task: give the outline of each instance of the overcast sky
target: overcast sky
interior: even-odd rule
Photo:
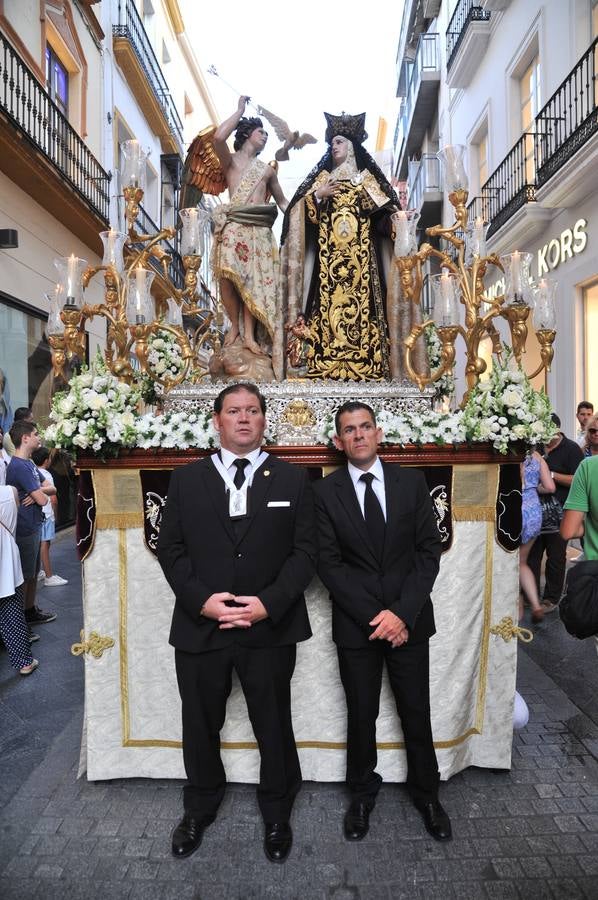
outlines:
[[[325,130],[324,110],[331,113],[366,111],[367,149],[374,151],[379,115],[388,120],[387,147],[391,146],[398,108],[396,96],[396,54],[402,14],[402,1],[374,0],[357,6],[350,2],[332,3],[328,0],[301,0],[292,4],[262,0],[253,3],[236,1],[207,3],[202,0],[179,0],[187,31],[219,112],[224,119],[234,110],[240,93],[245,93],[286,121],[292,130],[311,132],[319,143],[291,153],[290,161],[280,165],[279,178],[285,194],[290,198],[298,184],[326,150],[322,137]],[[271,135],[263,159],[272,159],[279,144],[269,125],[265,123]],[[234,91],[206,70],[213,64],[221,77],[234,87]],[[248,115],[257,115],[254,109],[249,108]]]

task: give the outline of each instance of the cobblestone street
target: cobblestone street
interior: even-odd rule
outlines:
[[[59,535],[52,549],[55,568],[70,584],[40,590],[39,605],[58,611],[57,621],[39,628],[41,639],[34,647],[40,669],[27,680],[12,672],[5,652],[0,653],[1,780],[0,895],[3,899],[100,898],[219,900],[283,900],[399,900],[403,898],[489,898],[598,898],[598,662],[593,643],[569,639],[556,614],[547,617],[530,646],[519,646],[518,688],[530,706],[530,724],[514,738],[512,771],[466,770],[442,787],[442,799],[453,820],[454,841],[440,845],[429,838],[402,785],[384,785],[372,819],[368,840],[351,845],[341,837],[345,797],[342,785],[306,783],[297,801],[293,821],[295,841],[288,863],[278,867],[267,862],[262,851],[262,828],[252,786],[231,785],[216,822],[209,828],[199,851],[187,860],[176,861],[170,855],[170,834],[182,808],[181,782],[136,780],[89,783],[77,775],[83,708],[83,663],[68,652],[81,627],[80,578],[72,529]]]

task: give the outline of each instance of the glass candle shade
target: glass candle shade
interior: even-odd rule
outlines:
[[[430,277],[434,296],[433,315],[434,322],[438,326],[451,326],[459,324],[459,281],[457,275],[450,273],[448,269],[444,268],[441,274]]]
[[[182,327],[183,323],[182,312],[181,308],[175,300],[171,298],[167,298],[168,311],[165,317],[166,324]]]
[[[205,247],[205,241],[206,227],[210,220],[209,213],[204,209],[200,207],[183,208],[178,212],[182,223],[181,246],[181,256],[191,256],[198,255],[203,256]]]
[[[54,335],[62,334],[64,331],[64,324],[60,316],[60,313],[63,307],[63,297],[61,288],[58,283],[53,290],[44,295],[49,307],[49,314],[47,326],[47,335]]]
[[[100,232],[100,237],[103,243],[104,251],[102,262],[102,266],[112,266],[118,273],[122,273],[124,267],[123,252],[125,243],[128,235],[111,229],[108,231],[104,231]]]
[[[535,304],[531,284],[530,268],[534,256],[530,253],[515,252],[500,257],[505,273],[505,299],[508,304],[524,304],[531,307]]]
[[[536,331],[541,330],[556,330],[556,317],[555,296],[558,283],[554,279],[543,278],[539,282],[534,291],[533,318],[533,324]]]
[[[82,276],[89,263],[84,259],[76,257],[72,255],[69,257],[59,257],[54,260],[54,264],[59,274],[58,286],[60,289],[60,295],[63,302],[64,306],[81,308],[83,301],[83,291]]]
[[[146,162],[149,154],[142,150],[139,140],[129,140],[121,143],[122,162],[121,169],[122,188],[140,188],[145,191],[146,173]]]
[[[449,145],[436,154],[437,158],[441,161],[444,172],[444,183],[447,190],[450,193],[461,190],[468,191],[468,177],[465,170],[464,159],[466,148],[464,145]]]
[[[150,323],[154,318],[154,303],[151,293],[151,286],[156,272],[138,266],[129,273],[128,282],[127,318],[130,324],[143,324]]]
[[[402,210],[395,213],[391,217],[395,233],[394,250],[395,256],[400,257],[406,257],[417,251],[417,224],[421,214],[416,210],[412,210],[404,211]]]
[[[481,217],[476,217],[475,221],[468,226],[466,236],[466,250],[465,261],[467,265],[471,265],[475,256],[483,258],[486,254],[486,236],[487,226]]]

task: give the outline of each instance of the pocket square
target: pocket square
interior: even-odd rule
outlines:
[[[267,503],[267,507],[290,507],[290,501],[270,501]]]

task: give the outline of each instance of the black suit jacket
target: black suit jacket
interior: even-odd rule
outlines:
[[[174,470],[171,479],[158,542],[158,560],[176,597],[169,643],[178,649],[190,652],[203,652],[224,647],[234,642],[249,646],[261,647],[293,644],[311,637],[311,632],[303,593],[314,573],[317,557],[317,543],[312,490],[305,470],[270,456],[255,473],[250,493],[249,516],[241,522],[232,523],[228,514],[228,498],[223,480],[209,457]],[[225,591],[238,595],[258,595],[268,612],[268,618],[245,629],[220,630],[216,621],[200,616],[201,607],[212,593]],[[289,502],[289,506],[268,506],[275,501]]]
[[[432,503],[424,476],[420,471],[383,463],[385,486],[387,522],[383,559],[381,563],[377,560],[347,467],[338,470],[315,485],[316,505],[320,551],[318,571],[323,582],[329,590],[333,604],[333,639],[339,646],[353,648],[368,646],[368,639],[374,629],[368,624],[382,609],[390,609],[405,622],[409,630],[409,643],[426,640],[436,632],[430,594],[438,572],[441,547]]]

